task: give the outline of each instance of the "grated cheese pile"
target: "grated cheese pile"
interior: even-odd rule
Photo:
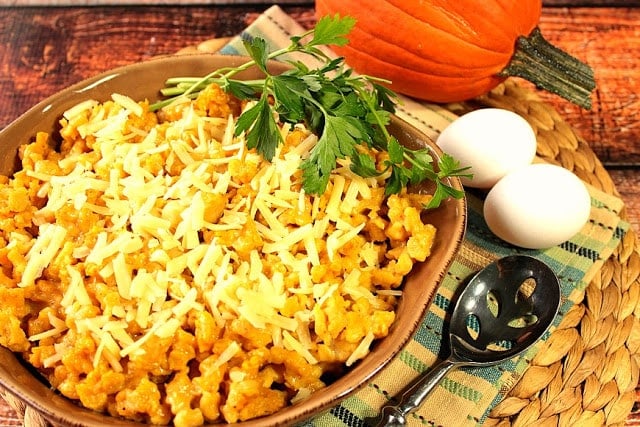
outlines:
[[[243,137],[234,137],[235,118],[244,106],[213,85],[195,99],[175,103],[157,114],[148,111],[148,104],[115,93],[108,102],[86,101],[68,110],[61,120],[61,149],[50,149],[50,135],[39,133],[34,142],[21,149],[22,169],[13,176],[0,179],[0,299],[6,303],[0,309],[0,344],[21,354],[63,394],[89,408],[122,417],[156,424],[195,425],[218,421],[235,422],[266,415],[306,397],[325,385],[326,374],[337,374],[368,354],[372,342],[388,334],[403,279],[415,263],[428,257],[436,229],[420,220],[421,207],[430,196],[405,193],[384,198],[383,181],[355,176],[344,161],[334,174],[324,196],[309,196],[301,190],[300,164],[318,138],[301,126],[281,125],[284,142],[271,163],[247,148]]]

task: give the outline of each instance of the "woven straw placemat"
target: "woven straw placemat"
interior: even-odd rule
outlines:
[[[584,292],[578,304],[574,305],[534,359],[525,374],[504,400],[495,407],[485,425],[494,426],[587,426],[624,425],[635,401],[635,390],[638,384],[640,360],[640,244],[634,231],[629,229],[619,245]],[[458,114],[480,107],[496,107],[511,110],[526,118],[535,131],[538,139],[538,155],[546,161],[560,165],[573,172],[586,182],[609,194],[619,195],[611,178],[588,144],[566,123],[555,109],[544,102],[533,91],[514,80],[508,80],[487,94],[469,103],[450,105],[451,110]],[[50,426],[41,415],[7,393],[4,398],[24,420],[24,425],[30,427]],[[199,52],[216,52],[227,43],[228,39],[213,39],[185,49],[180,53]],[[620,216],[626,217],[624,209]]]

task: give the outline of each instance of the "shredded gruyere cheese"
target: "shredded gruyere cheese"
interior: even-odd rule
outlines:
[[[85,101],[63,113],[60,152],[53,151],[42,133],[22,151],[23,169],[0,186],[3,195],[33,189],[20,212],[0,206],[0,220],[5,224],[0,256],[7,279],[0,292],[19,292],[24,301],[43,295],[43,302],[0,309],[1,318],[27,328],[0,338],[2,344],[22,353],[59,391],[92,409],[157,424],[193,425],[219,421],[234,422],[271,413],[324,387],[324,373],[339,371],[366,356],[373,342],[388,335],[404,276],[429,254],[435,228],[419,220],[421,207],[430,196],[406,194],[385,197],[381,179],[356,177],[350,170],[348,161],[341,161],[322,196],[306,195],[302,189],[300,165],[318,139],[302,126],[281,125],[284,143],[268,163],[233,133],[241,104],[212,85],[195,100],[178,102],[157,114],[149,112],[147,104],[116,93],[108,102]],[[384,153],[375,153],[382,165]]]
[[[22,274],[21,280],[17,285],[21,287],[25,287],[33,285],[36,279],[40,277],[45,269],[53,259],[61,248],[67,233],[66,228],[53,224],[44,224],[40,228],[38,237],[29,251],[26,256],[27,263]]]

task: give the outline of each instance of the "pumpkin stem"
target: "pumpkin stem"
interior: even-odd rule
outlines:
[[[558,95],[586,109],[591,109],[591,93],[596,87],[593,70],[586,64],[549,43],[542,35],[538,27],[528,37],[522,36],[517,39],[515,52],[510,63],[499,75],[506,76],[516,76],[521,77],[533,83],[538,87]]]

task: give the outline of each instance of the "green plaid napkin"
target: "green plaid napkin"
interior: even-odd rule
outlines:
[[[452,297],[460,285],[471,275],[494,259],[516,253],[528,254],[544,261],[555,271],[561,282],[563,301],[553,329],[573,304],[578,303],[583,291],[618,244],[629,226],[618,217],[623,204],[619,199],[589,186],[592,202],[591,218],[579,234],[559,246],[543,251],[523,250],[505,244],[490,232],[482,216],[482,198],[468,193],[468,227],[464,243],[439,290],[421,326],[413,338],[393,361],[365,387],[326,413],[304,423],[305,426],[364,426],[364,418],[376,415],[384,404],[423,371],[431,369],[447,353],[447,349],[441,349],[443,325]],[[453,426],[473,426],[482,424],[491,410],[509,391],[529,366],[530,361],[543,344],[544,338],[523,355],[491,368],[461,369],[450,373],[430,396],[422,407],[408,418],[408,425]],[[300,34],[304,29],[277,6],[273,6],[260,16],[240,35],[223,48],[222,54],[245,54],[242,37],[259,36],[266,39],[272,49],[288,46],[290,36]],[[434,139],[457,116],[441,106],[427,103],[419,103],[403,97],[398,115]],[[305,55],[290,59],[303,60],[313,66]]]

